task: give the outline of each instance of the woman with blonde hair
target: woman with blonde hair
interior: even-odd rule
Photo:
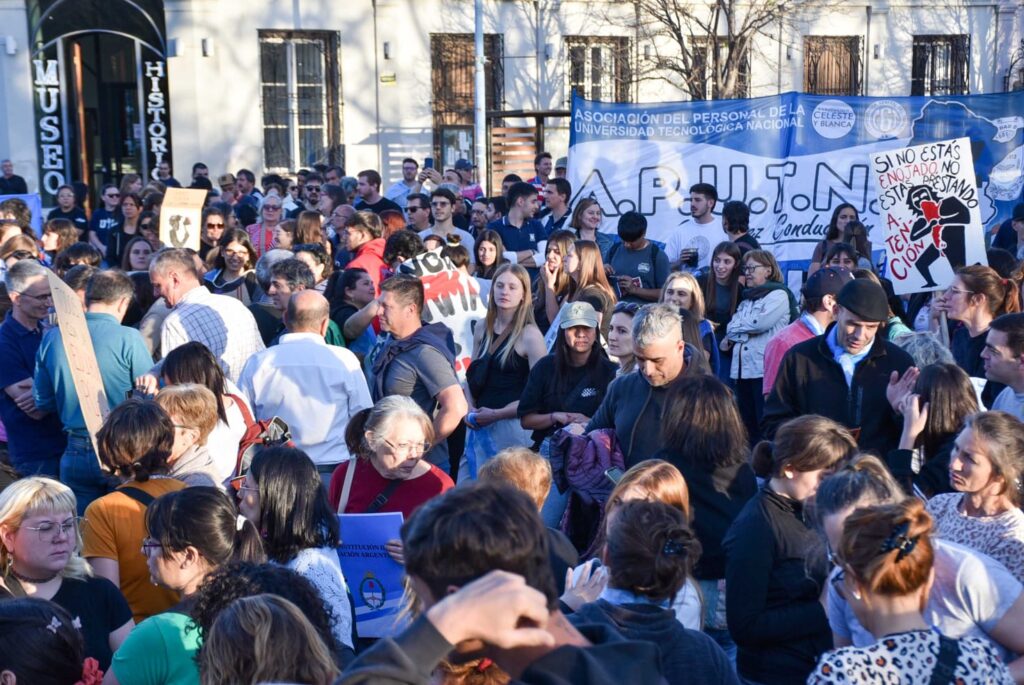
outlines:
[[[85,644],[85,656],[96,658],[104,671],[109,666],[112,655],[134,627],[131,610],[118,588],[107,579],[93,575],[92,567],[80,555],[81,544],[76,499],[70,488],[55,480],[41,477],[30,477],[14,482],[0,493],[0,567],[3,573],[3,584],[16,597],[32,597],[51,601],[61,606],[80,622]]]
[[[724,337],[720,346],[722,351],[731,353],[730,377],[735,385],[737,402],[752,444],[760,439],[760,424],[764,409],[763,379],[765,346],[776,334],[798,317],[798,311],[794,296],[783,282],[782,274],[774,255],[764,250],[750,250],[743,257],[743,273],[747,281],[739,305],[725,329]]]
[[[582,241],[592,241],[598,245],[603,262],[607,262],[610,250],[617,241],[615,237],[609,233],[601,232],[600,227],[603,219],[601,207],[596,199],[590,197],[579,200],[576,204],[568,224],[568,228],[574,230],[577,238]]]
[[[841,682],[897,682],[909,685],[924,685],[937,682],[1011,684],[1014,680],[991,643],[976,637],[949,638],[938,631],[923,614],[935,576],[935,554],[932,541],[932,520],[919,500],[911,497],[899,503],[876,505],[858,509],[845,520],[834,558],[839,570],[832,584],[845,597],[860,624],[868,626],[877,643],[862,647],[844,647],[824,654],[806,682],[812,685]]]
[[[539,274],[534,284],[533,305],[535,321],[543,334],[555,320],[562,305],[570,296],[573,285],[571,275],[578,267],[578,258],[575,248],[575,237],[570,230],[558,230],[548,237],[545,253],[545,262],[540,267]]]
[[[258,258],[264,254],[272,248],[277,233],[276,229],[283,220],[283,200],[276,195],[269,195],[264,197],[261,203],[259,218],[257,222],[245,227],[247,233],[256,251]]]
[[[659,302],[670,304],[679,308],[688,310],[698,324],[699,342],[708,355],[708,360],[713,373],[719,375],[720,353],[715,336],[713,324],[705,318],[705,305],[703,293],[697,278],[688,272],[672,272],[663,286]]]
[[[628,502],[638,501],[659,502],[679,511],[688,523],[691,518],[690,495],[686,482],[678,469],[668,462],[658,459],[648,459],[638,463],[627,471],[614,487],[605,505],[603,521],[600,526],[598,536],[589,553],[594,557],[588,562],[568,573],[566,579],[566,591],[561,600],[574,609],[597,598],[607,585],[608,573],[597,561],[602,557],[607,539],[609,526],[617,510]],[[688,571],[686,581],[674,595],[670,605],[678,620],[684,627],[696,630],[701,629],[702,599],[695,583]],[[697,542],[695,549],[700,549]]]
[[[547,353],[544,339],[534,320],[528,273],[520,265],[506,264],[497,270],[489,297],[485,319],[474,330],[473,359],[467,371],[467,399],[470,407],[465,421],[468,428],[465,457],[459,471],[472,480],[485,460],[505,447],[531,445],[530,432],[521,426],[517,414],[520,396],[525,389],[531,368]]]
[[[294,604],[276,595],[264,594],[238,599],[219,614],[205,639],[199,658],[201,685],[285,682],[301,685],[330,685],[338,673],[328,648],[308,620]]]

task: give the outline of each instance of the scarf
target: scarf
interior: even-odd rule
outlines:
[[[830,349],[832,351],[835,361],[839,363],[843,371],[848,388],[852,386],[852,379],[857,364],[867,356],[871,350],[870,346],[862,352],[858,354],[850,354],[843,348],[838,345],[836,329],[833,327],[826,339]]]
[[[760,286],[746,288],[742,291],[740,299],[755,301],[764,298],[773,292],[781,290],[786,293],[789,301],[789,316],[788,323],[794,322],[799,316],[799,310],[794,296],[792,292],[785,284],[779,282],[769,281]]]

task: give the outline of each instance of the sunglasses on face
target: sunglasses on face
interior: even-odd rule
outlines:
[[[321,186],[313,185],[306,185],[304,189],[308,192],[315,192],[317,193],[321,191]]]

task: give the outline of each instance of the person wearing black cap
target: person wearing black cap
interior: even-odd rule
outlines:
[[[763,394],[767,396],[771,391],[782,360],[788,350],[800,343],[823,334],[828,326],[834,322],[837,305],[836,297],[844,285],[854,279],[850,271],[839,267],[825,267],[813,273],[801,288],[802,298],[802,310],[799,318],[778,332],[765,346],[764,357]]]
[[[770,439],[781,424],[794,417],[805,414],[820,414],[859,431],[858,442],[862,450],[874,450],[883,454],[898,443],[902,427],[886,396],[893,371],[900,376],[914,364],[910,355],[878,334],[889,317],[889,309],[884,290],[871,280],[858,279],[844,285],[836,298],[836,321],[821,335],[794,346],[784,357],[771,392],[766,401],[762,426],[762,433]]]

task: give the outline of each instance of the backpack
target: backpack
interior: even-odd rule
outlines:
[[[233,477],[244,476],[248,470],[255,455],[264,448],[279,446],[296,447],[291,439],[290,430],[286,422],[276,416],[269,420],[256,421],[245,403],[238,395],[226,394],[233,399],[240,410],[246,423],[246,430],[239,442],[239,447]]]

